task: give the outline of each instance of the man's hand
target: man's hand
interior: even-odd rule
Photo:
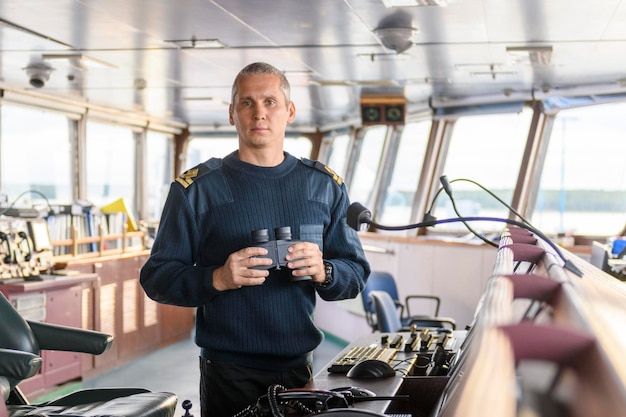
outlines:
[[[256,257],[267,255],[267,250],[259,247],[248,247],[231,254],[224,265],[216,269],[213,273],[213,287],[219,291],[238,289],[244,286],[253,286],[263,284],[270,271],[263,269],[251,269],[254,267],[263,265],[268,266],[272,264],[272,258]]]
[[[309,242],[298,242],[288,248],[288,254],[286,255],[287,265],[292,271],[292,275],[296,277],[311,276],[313,282],[322,283],[325,279],[325,270],[322,253],[317,244]]]

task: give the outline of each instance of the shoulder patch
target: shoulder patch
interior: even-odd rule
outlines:
[[[216,158],[213,158],[208,161],[204,163],[198,165],[184,172],[174,180],[185,188],[187,188],[196,180],[214,169],[218,166],[220,161],[215,161]]]
[[[302,158],[303,163],[314,168],[331,176],[337,184],[341,186],[343,183],[343,179],[333,170],[329,167],[318,161],[315,161],[304,158]]]

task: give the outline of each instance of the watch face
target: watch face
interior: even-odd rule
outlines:
[[[331,282],[333,278],[333,268],[332,264],[328,262],[324,262],[325,270],[325,281],[323,281],[327,284]]]

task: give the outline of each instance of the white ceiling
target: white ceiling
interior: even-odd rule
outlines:
[[[54,68],[47,83],[36,92],[146,113],[156,117],[175,118],[198,130],[228,124],[227,109],[233,77],[243,66],[254,61],[267,61],[288,72],[298,113],[296,127],[328,127],[359,118],[359,96],[364,92],[403,94],[407,98],[409,113],[427,109],[430,101],[441,102],[470,97],[531,97],[535,91],[558,92],[578,86],[600,86],[606,91],[621,91],[620,80],[626,77],[626,6],[622,0],[449,0],[446,7],[385,8],[381,0],[4,0],[0,1],[0,88],[34,90],[24,69],[31,62],[46,62]],[[418,30],[413,35],[413,45],[401,55],[384,47],[373,30],[388,24],[410,25]],[[548,46],[553,49],[548,64],[511,64],[506,47]],[[217,39],[226,46],[221,49],[206,48],[202,40]],[[54,54],[79,54],[83,59],[52,58]],[[190,42],[195,37],[195,46],[179,47],[171,41],[180,40]]]

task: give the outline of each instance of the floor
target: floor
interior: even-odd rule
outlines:
[[[85,388],[112,387],[132,386],[145,388],[155,391],[165,391],[174,393],[178,396],[177,417],[185,414],[182,405],[183,401],[190,400],[192,404],[191,414],[197,417],[200,415],[198,385],[199,378],[198,359],[199,350],[191,337],[189,338],[154,352],[115,369],[84,381],[81,386]],[[314,353],[314,374],[320,372],[347,344],[331,336],[327,336],[324,341]]]

